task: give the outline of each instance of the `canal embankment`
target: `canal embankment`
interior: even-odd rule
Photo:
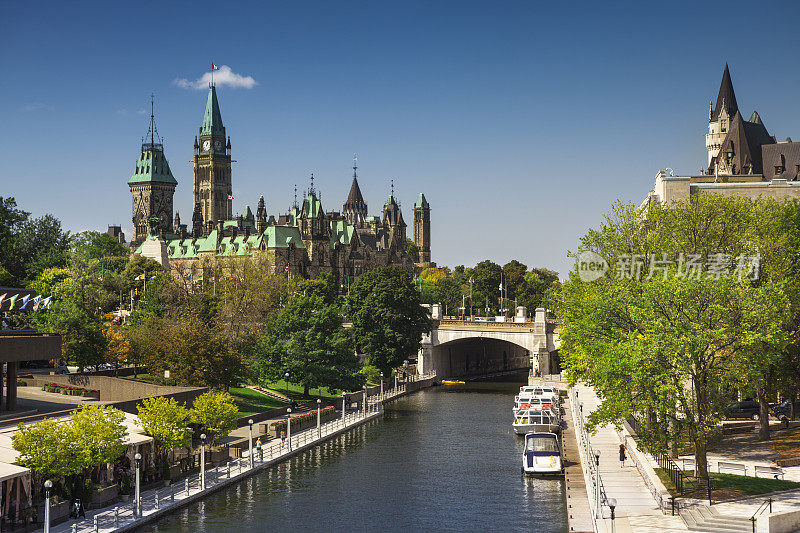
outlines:
[[[138,508],[135,495],[131,502],[87,512],[85,518],[70,521],[50,528],[53,533],[103,533],[132,531],[270,468],[325,442],[366,424],[379,420],[384,414],[383,404],[431,386],[436,376],[428,376],[422,379],[399,384],[397,388],[369,396],[366,403],[361,403],[358,410],[344,412],[336,419],[288,436],[285,442],[278,439],[267,442],[260,455],[254,451],[252,461],[247,451],[240,457],[188,477],[168,486],[141,492]]]

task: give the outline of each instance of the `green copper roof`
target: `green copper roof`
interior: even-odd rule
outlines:
[[[219,135],[224,136],[225,132],[221,117],[220,109],[216,94],[215,85],[210,85],[205,112],[200,132],[200,135]]]
[[[429,208],[429,205],[423,193],[420,193],[417,200],[415,204],[415,207]]]
[[[295,247],[301,249],[306,247],[303,241],[298,228],[294,226],[268,226],[262,235],[266,241],[267,248],[287,248],[289,243],[293,243]]]
[[[136,165],[134,173],[128,181],[128,184],[133,184],[155,182],[177,185],[177,181],[172,174],[167,160],[162,151],[156,148],[150,148],[142,151]]]
[[[302,210],[308,218],[315,218],[321,214],[324,219],[325,214],[321,203],[315,195],[309,194],[304,201]]]

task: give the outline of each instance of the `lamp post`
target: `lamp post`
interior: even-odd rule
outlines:
[[[254,423],[253,419],[248,419],[249,429],[249,461],[251,470],[254,466],[253,449],[253,423]]]
[[[46,480],[44,484],[45,492],[45,497],[46,501],[44,511],[44,533],[50,533],[50,504],[51,490],[53,484],[51,480]]]
[[[288,451],[290,452],[292,451],[291,440],[291,412],[292,412],[291,408],[287,408],[287,431]]]
[[[321,399],[318,398],[316,401],[317,403],[317,422],[318,438],[321,438]]]
[[[380,374],[380,396],[381,400],[383,400],[384,388],[383,379],[384,377],[384,373],[382,371]]]
[[[367,388],[365,384],[363,387],[363,399],[362,412],[364,416],[366,416],[367,398]]]
[[[398,382],[398,377],[397,372],[395,369],[394,382],[395,394],[397,394]]]
[[[134,457],[135,461],[135,494],[134,509],[134,513],[137,517],[141,516],[140,493],[140,473],[142,457],[140,453],[137,452]]]
[[[616,499],[610,497],[607,501],[610,508],[611,513],[612,527],[612,531],[614,530],[615,510],[617,503]]]
[[[201,466],[200,475],[201,473],[200,480],[201,490],[205,490],[205,450],[206,434],[204,433],[200,435],[201,445],[201,463],[200,468]]]
[[[346,394],[344,391],[342,394],[342,421],[343,427],[344,427],[346,423],[346,418],[345,420],[346,414]]]
[[[285,380],[285,392],[288,399],[288,382],[289,374],[287,371],[284,376]]]
[[[601,511],[600,479],[599,470],[599,466],[600,450],[594,450],[595,462],[595,482],[596,504],[596,518],[598,519],[602,518]]]

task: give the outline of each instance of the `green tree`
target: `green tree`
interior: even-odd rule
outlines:
[[[82,467],[77,460],[80,456],[79,443],[71,439],[71,427],[60,420],[53,418],[45,418],[29,425],[19,424],[18,429],[11,437],[13,447],[19,453],[18,462],[36,473],[40,478],[54,480],[59,477],[75,475],[82,471]]]
[[[138,418],[142,427],[147,435],[152,436],[157,445],[157,454],[164,465],[170,452],[174,452],[175,448],[187,446],[191,443],[191,434],[188,424],[190,420],[190,412],[185,406],[174,399],[161,396],[144,399],[138,407]]]
[[[268,334],[264,336],[260,345],[258,364],[262,377],[269,380],[279,378],[288,373],[292,382],[302,384],[306,396],[310,389],[324,386],[335,389],[349,389],[358,383],[356,376],[360,368],[359,360],[355,353],[350,333],[343,328],[341,311],[334,303],[326,303],[319,295],[295,296],[276,317]]]
[[[502,275],[502,268],[495,263],[489,260],[483,260],[474,267],[473,274],[474,285],[473,304],[476,308],[482,309],[488,305],[490,311],[499,308],[500,286]]]
[[[516,299],[520,288],[524,283],[527,270],[527,266],[524,264],[516,260],[511,260],[502,267],[504,279],[507,289],[507,297],[510,299]]]
[[[86,260],[97,260],[108,257],[123,257],[127,258],[130,252],[129,248],[124,245],[116,238],[107,233],[103,233],[95,231],[83,231],[73,236],[71,243],[73,247],[75,255]]]
[[[231,431],[237,427],[237,421],[238,409],[232,396],[225,392],[210,391],[196,398],[190,413],[191,422],[199,425],[206,434],[211,446],[220,438],[227,436]]]
[[[357,349],[360,353],[366,354],[371,365],[376,366],[387,375],[409,357],[414,356],[420,350],[422,335],[431,331],[432,322],[428,313],[421,305],[419,295],[409,274],[402,270],[391,267],[381,267],[364,274],[352,285],[346,301],[347,315],[351,318],[353,325],[352,329]]]

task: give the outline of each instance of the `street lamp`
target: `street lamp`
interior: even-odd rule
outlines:
[[[135,461],[135,493],[134,514],[137,516],[141,516],[140,493],[140,473],[142,457],[140,453],[137,452],[134,457]]]
[[[46,502],[44,510],[44,533],[50,533],[50,503],[51,491],[53,484],[51,480],[46,480],[44,484],[45,492],[45,496]]]
[[[610,507],[611,513],[612,527],[613,529],[613,522],[615,519],[615,508],[617,504],[617,503],[616,499],[612,498],[607,499],[608,506]]]
[[[380,374],[381,381],[380,382],[380,396],[381,400],[383,399],[384,389],[384,384],[383,382],[384,374],[382,371]]]
[[[342,423],[343,427],[345,426],[346,422],[346,394],[344,391],[342,394]]]
[[[321,399],[318,398],[316,401],[317,403],[317,420],[318,438],[321,438]]]
[[[290,452],[292,451],[291,442],[291,412],[292,412],[291,408],[287,408],[287,431],[288,451]]]
[[[254,423],[253,419],[248,419],[249,429],[249,460],[251,470],[254,466],[253,449],[253,423]]]
[[[284,376],[285,378],[285,390],[287,398],[288,398],[288,382],[289,374],[287,371]]]
[[[201,483],[201,490],[205,490],[205,450],[206,434],[204,433],[200,435],[201,445],[201,477],[200,481]]]
[[[596,466],[595,471],[595,482],[596,504],[596,518],[598,519],[602,518],[601,511],[600,479],[599,468],[600,450],[594,450],[595,462]]]
[[[363,387],[363,400],[362,411],[364,415],[365,416],[366,416],[367,398],[367,388],[365,384]]]

